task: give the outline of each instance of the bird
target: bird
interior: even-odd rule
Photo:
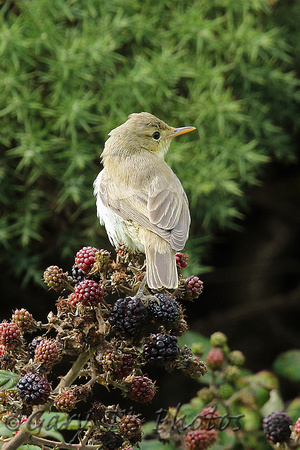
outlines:
[[[130,252],[141,252],[145,254],[146,260],[146,281],[149,288],[155,290],[164,289],[176,289],[178,285],[178,275],[175,254],[184,248],[188,236],[191,221],[187,196],[178,178],[164,159],[173,138],[196,129],[192,126],[176,128],[170,126],[155,116],[147,112],[129,114],[127,121],[110,131],[101,156],[103,167],[94,182],[94,195],[96,199],[97,214],[101,225],[105,226],[111,244],[116,248],[123,244]]]

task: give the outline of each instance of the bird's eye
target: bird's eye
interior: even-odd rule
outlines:
[[[160,137],[160,133],[157,131],[155,131],[152,135],[153,139],[158,140]]]

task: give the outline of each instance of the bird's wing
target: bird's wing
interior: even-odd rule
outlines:
[[[155,177],[149,185],[147,189],[136,189],[126,186],[114,183],[111,179],[102,178],[99,187],[99,195],[104,204],[110,207],[121,217],[126,220],[133,220],[168,241],[174,250],[181,250],[184,246],[187,239],[190,223],[190,217],[187,198],[185,193],[178,178],[173,174],[172,180],[167,180],[163,178]]]

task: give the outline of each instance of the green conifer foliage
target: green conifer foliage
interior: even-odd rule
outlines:
[[[174,142],[167,159],[181,180],[190,198],[194,227],[194,237],[204,236],[204,241],[209,241],[212,227],[233,226],[235,218],[240,217],[245,187],[257,183],[265,162],[273,158],[285,161],[295,161],[292,135],[298,124],[296,110],[299,98],[292,45],[295,40],[296,26],[289,27],[288,21],[275,22],[276,3],[268,0],[222,0],[179,2],[173,1],[101,0],[7,0],[0,11],[0,196],[2,207],[0,222],[0,242],[6,252],[1,252],[1,258],[7,262],[6,251],[15,270],[40,279],[41,258],[48,258],[59,252],[64,257],[73,254],[83,244],[98,245],[105,233],[98,224],[92,190],[92,183],[100,168],[99,157],[108,132],[126,119],[131,112],[149,111],[174,126],[195,125],[198,132]]]

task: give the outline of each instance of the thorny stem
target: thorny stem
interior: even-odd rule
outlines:
[[[30,435],[30,437],[27,442],[34,445],[34,444],[44,448],[46,447],[63,449],[72,450],[93,450],[99,448],[99,444],[97,445],[87,445],[82,442],[78,444],[72,444],[59,442],[50,440],[32,435]]]
[[[69,386],[75,381],[79,374],[81,370],[87,362],[89,358],[91,353],[90,351],[86,351],[79,355],[77,359],[72,366],[68,372],[61,380],[57,387],[55,388],[54,393],[58,393],[61,389]],[[21,429],[10,441],[5,443],[1,448],[1,450],[15,450],[23,444],[35,441],[41,443],[42,438],[37,437],[33,435],[27,431]],[[82,444],[63,444],[59,442],[49,441],[45,439],[43,440],[48,442],[42,445],[53,447],[57,447],[67,449],[79,449],[83,450],[92,449],[96,448],[98,446],[82,446]],[[43,414],[52,405],[52,401],[46,403],[33,412],[27,420],[29,421]]]

